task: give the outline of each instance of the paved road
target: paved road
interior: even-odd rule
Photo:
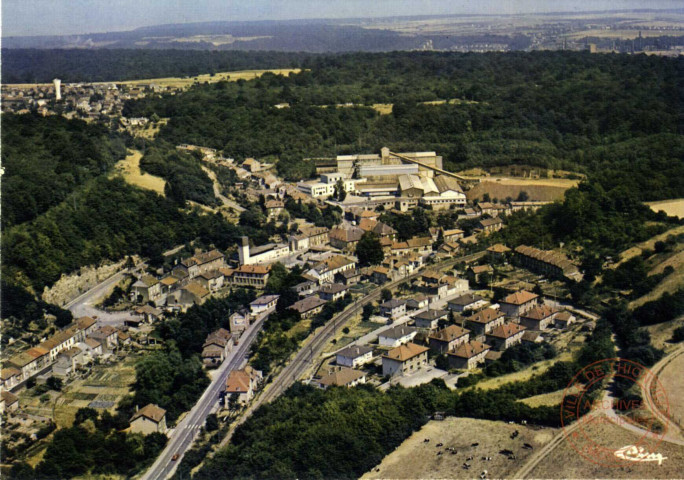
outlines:
[[[63,306],[72,312],[75,319],[84,316],[97,317],[98,325],[109,325],[113,326],[122,325],[125,320],[131,318],[131,313],[127,311],[110,313],[92,306],[106,294],[108,290],[123,279],[125,275],[131,273],[131,269],[125,269],[107,278],[107,279]]]
[[[233,208],[236,212],[241,212],[245,211],[245,208],[221,194],[221,186],[214,171],[213,171],[207,167],[202,166],[203,171],[207,174],[212,181],[214,194],[223,204],[225,206]]]
[[[171,477],[184,454],[192,445],[199,431],[205,423],[206,418],[218,405],[219,392],[225,388],[225,383],[230,371],[241,368],[245,362],[246,356],[252,343],[260,330],[269,312],[265,312],[242,334],[238,347],[237,345],[219,368],[212,382],[207,388],[200,399],[193,408],[174,429],[167,445],[154,463],[140,479],[145,480],[161,480]],[[171,459],[175,454],[179,454],[179,458],[175,461]]]
[[[376,300],[380,297],[382,289],[395,287],[402,283],[422,275],[423,271],[418,271],[404,278],[382,285],[382,288],[377,288],[365,297],[357,301],[344,311],[336,316],[303,345],[294,357],[273,381],[245,411],[235,423],[219,446],[223,446],[228,443],[236,427],[248,419],[260,406],[273,400],[279,396],[301,377],[311,365],[312,360],[320,354],[325,346],[332,338],[338,329],[343,328],[346,323],[355,316],[364,305]],[[462,261],[474,261],[485,255],[484,251],[469,255],[451,259],[432,266],[432,268],[444,268]]]

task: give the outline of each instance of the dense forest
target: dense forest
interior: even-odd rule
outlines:
[[[268,74],[253,82],[226,82],[196,86],[184,95],[148,98],[126,104],[125,115],[172,117],[159,136],[174,143],[185,141],[222,149],[228,157],[277,157],[279,173],[292,180],[309,176],[312,170],[305,158],[346,153],[375,152],[385,145],[396,151],[434,150],[444,156],[446,167],[453,170],[474,166],[506,165],[520,163],[557,169],[561,168],[604,176],[608,182],[624,181],[643,200],[682,194],[684,173],[681,112],[684,60],[653,57],[557,52],[471,54],[399,52],[381,55],[363,53],[305,58],[302,64],[306,71],[286,76]],[[381,115],[369,106],[376,103],[393,104],[391,115]],[[453,103],[433,104],[422,103],[456,98]],[[323,108],[331,105],[351,103],[354,107]],[[273,108],[278,103],[290,103],[290,108]]]
[[[83,184],[88,180],[107,172],[114,163],[125,156],[125,146],[123,138],[110,132],[106,127],[77,120],[71,121],[59,116],[44,118],[32,115],[18,115],[8,114],[2,116],[2,164],[5,170],[2,183],[2,197],[12,199],[2,204],[2,229],[34,219],[49,208],[63,201],[75,187]]]
[[[2,49],[3,68],[2,73],[2,83],[49,83],[55,78],[60,78],[64,83],[120,81],[166,77],[180,77],[219,72],[252,69],[296,68],[309,54],[274,52],[224,52],[214,51],[103,49],[99,50],[69,49]]]

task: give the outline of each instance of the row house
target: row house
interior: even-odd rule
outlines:
[[[532,330],[543,330],[553,325],[556,316],[559,312],[555,308],[541,304],[543,305],[538,305],[532,308],[519,316],[519,323]]]
[[[440,354],[442,354],[453,351],[459,346],[469,341],[470,335],[470,331],[461,327],[454,325],[450,325],[445,328],[436,332],[428,337],[428,343],[431,349]]]
[[[418,333],[417,329],[409,327],[405,325],[400,325],[384,331],[378,335],[378,342],[380,346],[391,347],[398,347],[398,346],[412,341]]]
[[[437,328],[439,321],[446,321],[448,317],[448,311],[443,310],[439,310],[429,309],[418,314],[413,317],[416,327],[429,329],[431,330]]]
[[[296,311],[300,314],[302,318],[308,318],[312,317],[316,315],[322,311],[323,307],[327,302],[316,296],[310,296],[296,302],[288,308]]]
[[[469,310],[478,310],[489,304],[489,302],[481,296],[470,293],[468,293],[448,301],[447,305],[449,310],[459,313],[462,313]]]
[[[246,404],[252,399],[259,384],[262,380],[263,376],[262,372],[248,366],[241,370],[232,370],[227,378],[224,393],[228,398],[234,394],[237,395],[238,401],[242,405]]]
[[[344,297],[348,291],[349,287],[343,284],[337,283],[332,283],[330,284],[325,284],[321,286],[318,292],[319,297],[323,300],[328,301],[335,301]]]
[[[244,287],[265,288],[270,274],[270,265],[241,265],[230,274],[230,282],[233,286],[240,287]]]
[[[272,310],[276,307],[280,295],[264,295],[259,297],[250,303],[250,308],[251,314],[255,316]]]
[[[491,332],[486,334],[486,342],[491,345],[494,349],[501,351],[509,348],[522,342],[522,338],[526,329],[524,325],[513,323],[505,323],[491,330]]]
[[[373,357],[373,348],[366,346],[358,346],[352,345],[340,350],[336,355],[336,363],[339,365],[354,368],[358,367],[370,362]]]
[[[519,265],[540,274],[546,275],[553,278],[568,278],[579,282],[583,277],[579,270],[578,266],[570,260],[563,254],[559,252],[542,250],[524,245],[519,245],[514,252],[514,261]]]
[[[342,367],[337,367],[326,375],[315,381],[319,388],[326,389],[335,386],[350,388],[360,384],[366,383],[366,375],[364,372],[350,368]]]
[[[453,352],[449,352],[447,356],[450,368],[470,370],[485,362],[485,358],[491,347],[488,345],[475,340],[471,340],[458,346]]]
[[[504,313],[498,310],[491,308],[486,308],[476,313],[468,318],[468,325],[475,335],[485,335],[504,323],[505,317]]]
[[[428,364],[428,348],[411,343],[399,346],[391,350],[386,354],[382,356],[382,362],[383,376],[392,375],[405,375],[414,373],[419,369]]]
[[[538,295],[525,290],[521,290],[507,296],[503,299],[499,301],[501,311],[508,317],[513,318],[517,318],[524,314],[536,306],[540,300]]]
[[[502,219],[498,217],[488,218],[480,220],[478,224],[479,229],[487,234],[501,230],[504,226],[504,223]]]
[[[174,268],[186,272],[190,279],[194,278],[203,273],[225,267],[225,255],[217,250],[215,248],[213,251],[198,253],[191,257],[184,259]]]
[[[341,255],[336,255],[321,262],[305,273],[307,276],[316,280],[319,284],[332,283],[336,274],[345,272],[346,271],[356,271],[356,261]]]
[[[391,299],[381,304],[380,305],[380,314],[392,320],[395,320],[405,315],[406,313],[406,301],[397,299]]]
[[[234,343],[231,333],[228,330],[221,328],[208,335],[203,345],[202,358],[203,364],[208,367],[218,367],[224,360],[232,348]]]

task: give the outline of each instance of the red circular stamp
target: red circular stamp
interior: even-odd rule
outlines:
[[[584,459],[603,466],[622,467],[627,462],[654,462],[661,464],[666,458],[656,451],[666,432],[667,423],[658,420],[658,416],[669,416],[669,405],[666,393],[657,377],[651,370],[633,361],[617,358],[612,358],[595,362],[583,368],[575,375],[566,388],[561,403],[561,423],[564,434],[572,447]],[[630,431],[637,438],[629,443],[601,434],[601,423],[615,424]],[[626,415],[620,415],[617,411],[637,413],[638,421]],[[624,392],[620,399],[612,397],[616,388]],[[643,417],[638,416],[645,411],[647,415]]]

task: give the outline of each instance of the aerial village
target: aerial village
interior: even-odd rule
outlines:
[[[328,303],[346,299],[351,306],[378,289],[383,293],[342,329],[303,380],[322,388],[368,383],[384,389],[395,383],[410,387],[442,377],[450,388],[458,388],[458,380],[499,360],[504,352],[515,345],[551,343],[561,351],[593,326],[593,321],[564,301],[568,284],[582,279],[577,265],[562,252],[519,246],[514,250],[486,241],[488,236],[506,226],[506,215],[520,209],[535,209],[546,202],[524,201],[468,203],[463,189],[478,180],[443,171],[440,157],[435,152],[395,153],[384,147],[379,154],[349,155],[315,160],[318,180],[288,184],[275,175],[272,165],[250,158],[238,163],[209,148],[179,144],[178,150],[201,153],[203,160],[233,169],[239,179],[234,187],[255,199],[262,196],[265,217],[272,221],[282,221],[288,201],[342,212],[340,223],[329,228],[295,217],[287,236],[276,235],[269,244],[256,245],[246,236],[231,251],[207,250],[178,258],[177,250],[166,253],[173,259],[169,269],[132,269],[125,298],[120,300],[118,320],[98,321],[98,315],[77,317],[74,322],[22,350],[11,344],[2,367],[2,409],[7,421],[31,440],[55,422],[43,405],[48,387],[28,407],[18,408],[20,393],[37,384],[87,382],[95,369],[101,373],[155,347],[154,325],[207,300],[239,288],[256,290],[257,299],[231,313],[227,328],[221,328],[206,336],[201,359],[208,372],[220,367],[248,328],[275,311],[280,294],[262,294],[274,264],[302,268],[304,281],[292,288],[300,298],[287,308],[296,310],[302,319],[316,319]],[[400,239],[397,230],[381,220],[382,214],[411,215],[417,209],[454,214],[454,228],[431,227],[426,235]],[[248,404],[263,385],[263,373],[247,365],[229,373],[222,389],[219,408]],[[141,405],[130,421],[132,431],[167,433],[165,411],[155,404]],[[360,264],[356,248],[366,233],[379,240],[383,259],[372,266]],[[77,405],[98,408],[111,408],[119,397],[87,393]],[[467,222],[469,231],[458,226]]]

